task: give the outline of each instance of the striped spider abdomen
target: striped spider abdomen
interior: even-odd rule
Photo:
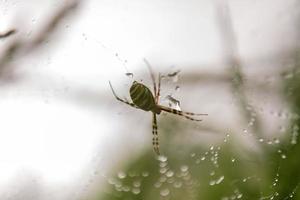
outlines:
[[[160,113],[159,109],[158,109],[153,95],[149,88],[142,84],[137,82],[138,81],[134,81],[130,89],[130,95],[133,102],[137,107],[145,111],[151,111],[158,114]]]

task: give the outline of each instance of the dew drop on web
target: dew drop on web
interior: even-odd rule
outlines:
[[[169,106],[170,107],[177,110],[181,110],[180,105],[180,101],[176,99],[173,97],[171,96],[173,95],[167,95],[166,98],[167,101]]]

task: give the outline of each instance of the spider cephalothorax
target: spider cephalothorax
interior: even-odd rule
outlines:
[[[130,102],[117,96],[110,82],[109,83],[112,91],[116,99],[133,107],[146,111],[152,111],[152,121],[153,145],[154,151],[158,154],[160,154],[159,149],[159,144],[157,128],[157,122],[156,115],[161,113],[163,111],[182,116],[190,120],[197,121],[201,121],[201,119],[195,119],[190,116],[197,115],[208,115],[206,114],[197,114],[189,112],[186,112],[159,105],[160,89],[161,79],[162,77],[159,73],[158,85],[156,83],[154,75],[152,71],[151,67],[145,59],[145,63],[146,63],[150,72],[151,78],[153,83],[154,95],[148,87],[141,83],[134,81],[130,89],[130,96],[133,102]],[[158,90],[157,89],[158,86]]]

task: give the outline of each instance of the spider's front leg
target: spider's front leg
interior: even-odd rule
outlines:
[[[159,73],[158,88],[157,93],[155,95],[155,100],[156,104],[158,104],[160,96],[161,84],[162,75]]]
[[[154,93],[155,97],[157,94],[157,89],[156,85],[155,76],[152,68],[149,62],[144,58],[144,62],[145,62],[148,68],[152,81],[153,85]]]
[[[120,98],[121,97],[117,96],[112,86],[110,81],[109,80],[110,87],[112,91],[113,94],[117,100],[126,104],[135,108],[138,108],[135,104],[130,102],[126,99],[125,100]]]

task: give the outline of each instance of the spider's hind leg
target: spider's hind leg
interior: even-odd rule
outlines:
[[[199,113],[188,112],[180,111],[185,115],[190,115],[194,116],[192,115],[199,116],[206,116],[209,114]]]
[[[167,112],[181,116],[185,117],[187,119],[194,121],[202,121],[202,119],[197,119],[190,116],[191,115],[208,115],[206,114],[199,114],[188,112],[181,111],[167,107],[159,105],[159,108],[163,111]]]
[[[157,124],[156,115],[157,114],[153,113],[152,129],[153,138],[152,139],[153,148],[154,150],[157,155],[160,155],[159,146],[158,130],[156,129],[158,129]]]

